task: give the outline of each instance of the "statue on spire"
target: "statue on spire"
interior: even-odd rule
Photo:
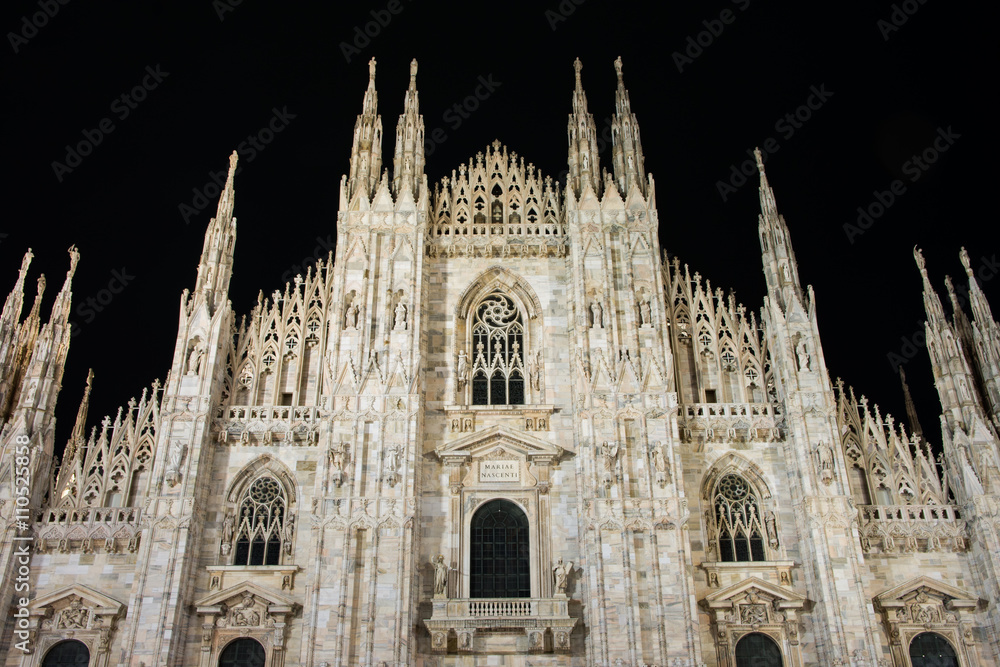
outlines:
[[[373,80],[375,79],[376,65],[376,60],[373,56],[369,62],[369,67],[370,79]]]

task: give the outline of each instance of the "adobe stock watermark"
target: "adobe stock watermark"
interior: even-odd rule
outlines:
[[[774,128],[786,142],[812,118],[814,112],[822,108],[835,93],[827,90],[824,84],[810,86],[810,94],[804,103],[778,119],[774,124]],[[740,188],[748,182],[748,178],[757,175],[756,160],[752,149],[747,149],[746,153],[750,158],[737,165],[735,163],[731,165],[728,179],[716,181],[716,187],[724,203]],[[762,156],[765,163],[770,155],[780,150],[781,145],[775,137],[769,137],[760,144]]]
[[[878,19],[876,26],[882,36],[884,41],[888,41],[891,36],[896,32],[919,10],[921,5],[925,4],[928,0],[904,0],[904,2],[891,5],[892,10],[887,19]]]
[[[580,6],[587,0],[561,0],[555,9],[548,9],[543,13],[550,27],[553,32],[557,30],[560,23],[565,22],[576,10]]]
[[[62,162],[55,160],[50,164],[59,183],[82,164],[83,159],[93,153],[94,149],[102,143],[107,135],[117,129],[111,117],[104,117],[91,129],[86,128],[81,131],[82,138],[74,144],[65,146],[65,155]],[[141,102],[145,100],[150,92],[156,89],[170,73],[161,70],[161,64],[154,66],[146,66],[144,75],[139,82],[129,90],[114,98],[109,105],[109,110],[120,121],[126,120]]]
[[[110,279],[106,287],[78,303],[74,311],[75,315],[83,319],[84,324],[89,324],[110,305],[116,296],[122,293],[125,289],[136,277],[128,272],[127,268],[123,266],[121,269],[112,270]],[[82,326],[72,319],[69,323],[71,328],[71,339],[76,338],[82,331]]]
[[[350,64],[355,56],[360,55],[362,51],[370,45],[373,39],[377,38],[390,23],[394,17],[402,13],[405,8],[401,0],[389,0],[384,9],[368,11],[372,19],[361,25],[355,25],[351,42],[341,41],[338,46],[347,63]]]
[[[235,173],[240,174],[244,166],[252,162],[289,124],[297,115],[288,111],[287,106],[283,106],[280,110],[276,107],[272,108],[272,116],[260,129],[249,135],[237,147],[239,162]],[[228,173],[228,168],[217,171],[209,171],[208,180],[203,186],[191,188],[193,194],[190,204],[182,202],[178,206],[178,210],[186,225],[190,224],[191,220],[212,204],[225,186]]]
[[[227,14],[235,11],[237,7],[242,4],[243,0],[213,0],[212,6],[220,22],[224,22]]]
[[[442,115],[442,120],[453,131],[457,131],[462,125],[479,107],[481,103],[489,99],[503,83],[495,80],[492,73],[485,76],[480,75],[477,79],[478,84],[470,94],[446,109]],[[424,150],[425,157],[431,156],[438,145],[448,140],[449,136],[443,127],[439,126],[430,131],[425,133]]]
[[[924,322],[918,320],[915,330],[908,336],[900,336],[900,348],[896,351],[887,353],[886,358],[894,373],[898,373],[899,368],[907,363],[917,356],[920,351],[926,347],[925,327]],[[982,255],[978,264],[973,272],[981,286],[996,277],[1000,271],[1000,264],[995,253],[988,258]],[[964,309],[969,300],[969,288],[967,280],[963,280],[953,285],[958,307]]]
[[[30,566],[33,541],[31,526],[32,520],[31,516],[30,499],[32,485],[30,436],[20,433],[13,438],[15,446],[12,450],[13,460],[13,484],[15,527],[17,532],[10,538],[16,545],[13,550],[13,559],[15,563],[15,579],[14,592],[20,594],[14,598],[14,647],[27,654],[35,648],[31,645],[30,615],[29,604],[33,597],[30,585]]]
[[[865,206],[859,206],[857,210],[858,216],[854,224],[845,222],[843,228],[849,242],[853,245],[860,236],[873,226],[875,221],[882,217],[907,190],[907,186],[902,179],[894,179],[885,191],[873,190],[874,201]],[[950,149],[961,136],[948,125],[947,129],[938,127],[936,139],[919,154],[915,154],[901,166],[901,170],[911,183],[918,181],[922,176],[940,157],[944,153]]]
[[[733,10],[726,8],[721,11],[717,19],[706,19],[701,22],[705,29],[687,37],[684,52],[674,51],[671,56],[679,73],[683,73],[685,67],[691,64],[699,57],[723,34],[726,26],[734,24],[737,14]],[[740,12],[744,11],[751,5],[751,0],[730,0],[736,5]]]
[[[315,240],[317,245],[314,248],[311,254],[304,257],[299,262],[292,265],[281,274],[281,281],[285,282],[289,282],[297,275],[304,275],[309,267],[314,267],[318,261],[327,259],[333,253],[335,253],[336,243],[336,239],[329,233],[325,238],[317,236]]]
[[[37,4],[40,10],[29,15],[22,16],[18,32],[10,31],[7,35],[8,40],[15,54],[19,53],[21,48],[37,35],[41,29],[48,25],[49,21],[59,13],[61,7],[68,4],[71,0],[39,0]]]

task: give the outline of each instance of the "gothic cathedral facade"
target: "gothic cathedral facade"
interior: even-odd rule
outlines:
[[[68,350],[72,279],[78,252],[46,322],[40,314],[44,278],[28,315],[21,319],[30,250],[0,316],[0,502],[4,665],[8,667],[129,666],[267,667],[541,665],[699,667],[983,667],[1000,664],[1000,439],[1000,332],[963,250],[973,317],[964,314],[948,281],[953,307],[947,316],[919,251],[915,253],[925,295],[927,347],[942,405],[941,435],[925,438],[912,409],[908,429],[828,376],[811,287],[801,285],[789,233],[760,161],[759,237],[767,294],[759,310],[747,309],[662,252],[654,180],[647,170],[619,59],[610,172],[599,164],[597,134],[576,61],[566,183],[558,183],[496,141],[431,187],[427,181],[414,61],[396,132],[391,174],[384,166],[373,60],[347,173],[340,182],[336,252],[238,317],[228,299],[236,236],[233,157],[216,216],[209,222],[195,282],[181,295],[175,351],[167,377],[86,432],[90,379],[61,462],[54,456],[54,412]]]

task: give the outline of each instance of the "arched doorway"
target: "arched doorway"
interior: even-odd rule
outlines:
[[[956,654],[950,643],[938,633],[926,632],[915,636],[910,643],[909,651],[912,667],[959,667]]]
[[[220,656],[219,667],[265,667],[265,652],[263,646],[256,640],[249,638],[240,638],[227,645]]]
[[[75,640],[69,640],[56,643],[46,654],[41,667],[81,667],[89,665],[90,661],[90,652],[86,645],[79,641]]]
[[[530,597],[530,559],[528,521],[524,512],[515,504],[507,500],[497,499],[486,503],[475,512],[471,524],[470,598],[513,598]]]
[[[777,644],[769,636],[759,633],[751,633],[740,639],[735,648],[736,667],[783,667],[783,663],[780,650]]]

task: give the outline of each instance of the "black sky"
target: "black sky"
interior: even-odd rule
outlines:
[[[26,247],[35,251],[30,282],[43,270],[49,281],[44,313],[63,279],[70,243],[83,253],[74,284],[76,326],[59,408],[61,442],[68,434],[89,366],[96,372],[91,424],[167,373],[172,355],[181,290],[193,284],[204,231],[216,202],[186,221],[181,205],[198,205],[194,192],[210,183],[209,173],[226,169],[228,153],[269,124],[276,110],[286,115],[288,125],[251,159],[245,150],[237,183],[238,242],[231,296],[237,314],[249,313],[260,289],[267,294],[282,286],[294,267],[334,240],[339,181],[348,166],[352,129],[367,81],[367,59],[377,57],[379,102],[386,136],[382,157],[389,165],[411,57],[419,59],[418,89],[428,135],[440,127],[448,139],[429,152],[426,171],[432,184],[496,138],[553,177],[566,169],[566,132],[576,56],[584,61],[583,80],[600,133],[614,107],[614,58],[620,55],[642,136],[647,169],[656,179],[662,246],[755,310],[764,294],[757,229],[756,178],[722,200],[718,184],[771,137],[780,148],[766,164],[780,210],[788,220],[803,282],[814,284],[829,371],[895,414],[903,413],[897,377],[889,361],[923,320],[920,283],[910,250],[919,243],[942,295],[944,275],[963,276],[957,253],[963,244],[990,279],[998,273],[994,202],[998,149],[994,103],[997,55],[994,6],[970,10],[937,0],[866,3],[861,9],[826,3],[767,3],[753,0],[637,5],[586,0],[480,6],[412,1],[361,3],[329,5],[260,2],[98,3],[17,0],[1,9],[6,212],[0,225],[0,292],[9,290]],[[905,365],[926,427],[936,436],[939,409],[925,352]],[[906,189],[862,235],[849,239],[844,228],[898,178]],[[105,120],[115,127],[70,173],[52,167]],[[482,76],[496,88],[458,127],[448,109],[474,93]],[[932,145],[939,132],[951,133],[951,145],[925,171],[906,163]],[[781,119],[807,102],[817,89],[827,98],[797,127]],[[98,313],[86,301],[103,297],[117,270],[128,282]],[[144,81],[151,90],[131,109],[119,98]],[[999,308],[997,282],[982,284]],[[354,40],[369,22],[370,41]]]

